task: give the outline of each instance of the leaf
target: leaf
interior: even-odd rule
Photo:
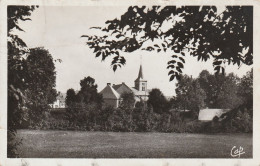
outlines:
[[[126,61],[124,57],[121,57],[120,62],[122,65],[125,65]]]
[[[171,75],[175,73],[172,69],[171,71],[168,72],[168,75]]]
[[[105,51],[106,55],[107,56],[111,53],[107,51],[107,50]]]
[[[98,52],[96,55],[96,57],[99,57],[101,54],[101,52]]]
[[[102,52],[102,61],[105,60],[106,56],[104,52]]]
[[[176,70],[180,73],[182,73],[182,70],[178,67],[176,67]]]
[[[83,35],[80,37],[90,37],[87,35]]]
[[[179,56],[175,55],[172,55],[172,58],[177,58]]]
[[[179,80],[181,79],[181,76],[180,75],[176,73],[176,79]]]
[[[119,56],[115,56],[112,61],[112,63],[111,61],[112,65],[114,65],[118,62]]]
[[[171,68],[175,68],[175,66],[174,65],[170,65],[166,67],[168,68],[167,69]]]
[[[150,51],[154,50],[154,48],[150,46],[145,49],[146,50]]]
[[[162,49],[158,49],[157,52],[160,52],[161,50]]]
[[[225,73],[225,69],[226,68],[222,67],[222,75],[226,74]]]
[[[117,69],[117,65],[113,65],[113,71],[115,72]]]
[[[223,62],[221,61],[216,61],[212,63],[214,64],[212,65],[217,66],[219,65]]]
[[[159,48],[159,47],[156,43],[154,46]]]
[[[184,52],[181,52],[181,55],[184,56],[185,56]]]
[[[174,60],[172,60],[167,63],[169,64],[173,64],[177,62]]]
[[[119,34],[115,36],[117,37],[115,38],[119,38],[123,36],[124,35]]]
[[[220,70],[220,66],[217,66],[213,69],[217,71],[218,74]]]
[[[162,46],[165,47],[165,45],[166,44],[162,43]]]
[[[96,47],[95,46],[94,53],[98,51],[99,49],[100,48]]]
[[[181,57],[179,57],[180,60],[184,63],[185,63],[185,60]]]
[[[177,61],[177,65],[181,68],[183,68],[184,67],[182,63],[178,62]]]
[[[175,76],[176,75],[172,75],[170,78],[170,81],[174,80]]]
[[[101,29],[101,27],[90,27],[90,29]]]

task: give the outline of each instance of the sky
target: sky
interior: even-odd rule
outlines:
[[[32,13],[31,17],[32,21],[19,22],[20,27],[26,32],[16,32],[23,40],[29,48],[39,47],[43,47],[48,50],[54,59],[62,59],[61,63],[55,61],[56,71],[56,89],[64,94],[70,88],[77,90],[81,89],[79,83],[84,77],[90,76],[94,78],[98,86],[98,91],[100,91],[105,87],[107,83],[118,84],[123,82],[132,87],[134,86],[134,80],[137,78],[140,64],[142,63],[144,77],[148,82],[148,89],[158,88],[167,96],[171,96],[175,95],[175,81],[169,82],[167,63],[172,54],[171,52],[161,53],[138,50],[131,53],[121,53],[126,59],[126,65],[114,72],[111,67],[111,58],[107,58],[106,60],[101,62],[101,58],[95,58],[93,51],[86,46],[87,38],[81,38],[81,35],[93,34],[98,33],[97,30],[91,30],[89,27],[104,26],[106,21],[119,17],[127,10],[128,6],[104,7],[99,6],[77,7],[40,6]],[[199,74],[203,69],[207,69],[210,73],[214,73],[212,64],[212,60],[205,62],[198,62],[195,57],[186,56],[185,61],[186,61],[183,73],[197,78]],[[226,67],[226,73],[234,72],[240,77],[246,74],[252,67],[243,65],[239,68],[231,65]]]

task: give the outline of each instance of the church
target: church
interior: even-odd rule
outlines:
[[[121,96],[121,94],[126,93],[133,93],[135,97],[135,100],[136,102],[141,101],[147,101],[148,99],[149,91],[151,91],[147,89],[147,80],[144,79],[143,71],[142,69],[142,65],[140,65],[140,67],[137,79],[134,82],[135,87],[131,87],[127,85],[123,82],[120,84],[114,85],[116,84],[111,85],[111,83],[107,83],[107,86],[99,93],[103,95],[103,99],[105,104],[112,106],[116,108],[119,106],[121,101],[122,101]]]

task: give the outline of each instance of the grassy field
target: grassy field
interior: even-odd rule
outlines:
[[[27,158],[231,158],[230,153],[233,146],[241,146],[244,148],[245,154],[241,155],[241,158],[252,158],[252,134],[190,134],[182,133],[184,134],[174,133],[133,133],[125,132],[127,133],[103,132],[66,131],[52,131],[30,130],[18,130],[18,136],[23,139],[23,144],[19,147],[20,157]]]

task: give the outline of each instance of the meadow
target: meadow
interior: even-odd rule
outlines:
[[[17,134],[22,140],[22,144],[18,149],[21,158],[27,158],[231,158],[231,149],[235,146],[239,147],[239,146],[243,147],[244,154],[239,157],[244,158],[252,158],[252,134],[239,133],[209,134],[173,133],[139,132],[100,132],[78,131],[41,130],[18,130]]]

